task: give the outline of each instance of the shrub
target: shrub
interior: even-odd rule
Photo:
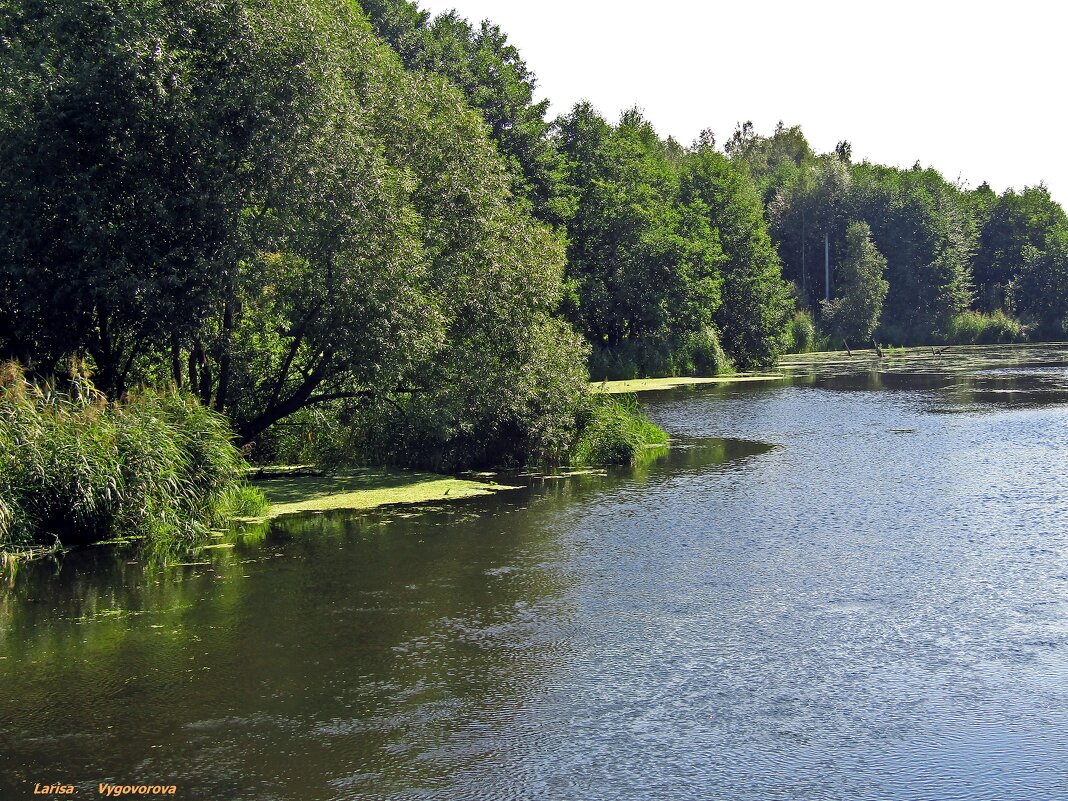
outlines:
[[[74,375],[62,391],[54,382],[30,383],[17,365],[8,362],[0,371],[0,547],[51,543],[78,544],[124,536],[170,539],[190,537],[236,513],[255,513],[266,505],[262,495],[245,484],[246,462],[233,444],[226,419],[182,394],[142,391],[119,402],[109,402],[85,376]]]
[[[708,376],[733,373],[734,369],[732,362],[722,347],[718,331],[712,326],[706,326],[699,331],[691,335],[683,351],[684,359],[684,368],[680,372],[693,375]]]
[[[718,330],[713,326],[707,326],[689,335],[681,345],[664,340],[642,340],[624,341],[613,347],[593,347],[589,357],[589,376],[594,381],[689,375],[707,376],[734,372],[733,363],[722,347]]]
[[[1017,320],[1000,310],[990,313],[984,313],[977,311],[969,311],[953,316],[940,339],[949,344],[996,344],[1026,341],[1028,332],[1027,328]]]
[[[641,412],[635,396],[593,395],[579,420],[579,434],[571,450],[570,463],[575,466],[584,465],[634,464],[646,448],[667,443],[667,434],[652,422]]]
[[[806,309],[797,310],[787,326],[787,352],[794,353],[806,353],[815,351],[820,349],[818,339],[817,330],[811,314]]]

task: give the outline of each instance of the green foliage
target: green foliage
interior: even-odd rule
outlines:
[[[977,305],[988,310],[1002,308],[1007,301],[1006,290],[1019,274],[1025,259],[1025,249],[1029,246],[1044,252],[1049,249],[1055,231],[1068,228],[1068,219],[1060,205],[1053,200],[1044,186],[1025,188],[1021,194],[1009,189],[999,197],[984,185],[972,193],[976,217],[980,227],[978,246],[973,263]]]
[[[1060,340],[1068,333],[1068,227],[1059,226],[1050,233],[1044,251],[1029,245],[1024,247],[1019,272],[1008,288],[1013,310],[1033,327],[1038,336]]]
[[[709,325],[691,334],[681,346],[673,347],[661,342],[637,341],[625,341],[614,347],[593,348],[589,360],[589,374],[593,380],[622,380],[638,378],[688,375],[709,376],[734,372],[733,364],[721,345],[714,326]]]
[[[603,121],[588,104],[580,104],[556,123],[557,139],[567,165],[565,184],[573,211],[567,218],[569,291],[563,310],[593,345],[593,376],[673,375],[724,369],[731,360],[745,367],[771,363],[780,352],[790,303],[774,249],[765,228],[759,197],[745,173],[713,149],[709,136],[687,151],[671,141],[663,142],[636,110],[625,113],[616,128]],[[710,349],[710,332],[715,331],[715,347]]]
[[[573,300],[564,310],[597,350],[627,348],[634,353],[670,353],[683,345],[690,334],[708,324],[719,301],[720,282],[716,267],[724,259],[717,236],[710,226],[705,203],[682,201],[676,155],[636,110],[625,113],[615,129],[598,116],[588,104],[580,104],[556,123],[559,146],[568,165],[565,182],[574,210],[568,219],[568,276]],[[641,363],[639,369],[650,370],[651,364]]]
[[[886,260],[871,241],[869,225],[862,222],[853,222],[846,228],[844,253],[838,265],[836,297],[821,304],[822,315],[826,328],[837,333],[847,341],[866,342],[871,338],[876,328],[889,287],[883,276],[886,268]]]
[[[782,120],[778,123],[771,137],[761,136],[755,132],[752,122],[748,121],[738,125],[730,140],[725,143],[725,151],[734,163],[744,165],[753,179],[765,205],[769,204],[782,187],[796,179],[797,174],[813,161],[815,156],[799,126],[786,127]]]
[[[848,165],[836,157],[823,156],[816,159],[809,159],[788,177],[778,189],[768,206],[769,223],[783,266],[784,276],[796,286],[801,306],[810,309],[818,308],[818,301],[826,297],[825,247],[828,241],[836,246],[841,242],[847,220],[849,199],[853,183]]]
[[[733,363],[721,344],[719,334],[714,326],[709,325],[691,334],[683,350],[684,365],[680,372],[681,374],[701,376],[705,377],[735,372]]]
[[[592,465],[634,464],[648,448],[667,443],[667,435],[641,412],[635,395],[618,396],[598,395],[591,397],[580,421],[579,434],[570,452],[570,464],[575,466]]]
[[[559,463],[564,457],[574,433],[575,421],[588,393],[588,375],[584,365],[588,347],[563,321],[547,318],[523,330],[524,340],[516,341],[506,328],[499,334],[491,329],[457,343],[442,364],[430,391],[415,393],[398,401],[370,406],[363,426],[368,440],[366,450],[378,461],[442,470],[497,466],[516,467],[531,463]]]
[[[795,312],[789,324],[787,334],[787,353],[807,353],[822,350],[824,343],[819,337],[816,326],[811,314],[807,310],[801,309]]]
[[[84,376],[74,375],[63,391],[50,383],[30,383],[15,363],[3,364],[0,385],[0,546],[46,544],[56,540],[70,545],[122,536],[142,536],[166,540],[190,537],[234,515],[259,511],[265,504],[264,497],[244,484],[245,461],[233,444],[226,420],[185,395],[141,392],[120,403],[108,401]]]
[[[724,348],[734,363],[743,368],[765,366],[773,363],[784,348],[786,325],[792,310],[789,288],[782,278],[780,263],[767,229],[759,196],[749,179],[721,154],[706,146],[698,145],[686,158],[682,192],[683,201],[690,204],[702,204],[708,216],[708,224],[717,234],[724,257],[719,269],[722,283],[721,302],[712,315]]]
[[[462,92],[468,104],[479,112],[489,127],[489,133],[506,161],[513,178],[513,190],[517,196],[529,199],[537,216],[545,221],[558,222],[557,191],[558,154],[547,136],[549,126],[544,117],[550,101],[534,101],[535,79],[520,54],[498,27],[485,20],[476,27],[453,11],[432,18],[408,0],[364,0],[363,5],[376,32],[396,50],[408,69],[442,75]]]
[[[0,127],[0,350],[27,358],[45,372],[68,352],[88,356],[111,398],[132,384],[170,380],[231,417],[246,442],[300,410],[344,402],[368,408],[403,408],[397,440],[437,442],[440,450],[478,460],[501,449],[497,438],[517,428],[533,454],[563,449],[559,420],[574,418],[574,385],[585,354],[574,334],[552,318],[562,298],[563,247],[513,196],[515,176],[459,90],[437,75],[406,72],[398,56],[374,36],[357,4],[330,0],[198,0],[177,4],[82,0],[51,6],[20,0],[4,23]],[[521,95],[527,79],[499,32],[486,28],[476,35],[454,19],[440,22],[462,46],[476,84],[494,75]],[[523,376],[543,374],[548,363],[564,377],[532,390]],[[513,77],[500,76],[494,58],[510,63]],[[442,57],[459,57],[443,44]]]
[[[870,225],[872,240],[887,261],[886,278],[889,284],[882,319],[898,326],[905,340],[898,343],[929,341],[936,332],[944,329],[951,318],[967,309],[972,298],[970,264],[975,242],[975,226],[962,193],[934,170],[914,168],[907,170],[865,164],[853,167],[853,188],[850,199],[850,213],[853,219],[866,221]]]
[[[940,339],[949,344],[993,344],[1010,343],[1026,341],[1028,332],[1024,325],[1001,310],[989,313],[974,311],[968,311],[953,317]]]

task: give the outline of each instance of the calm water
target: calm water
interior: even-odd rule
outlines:
[[[989,799],[1068,800],[1068,350],[1033,348],[883,362],[874,373],[853,363],[794,363],[791,381],[657,393],[642,399],[651,415],[679,440],[668,456],[636,470],[536,483],[529,489],[449,505],[419,517],[313,518],[278,526],[262,541],[203,552],[184,566],[156,569],[136,556],[97,551],[23,569],[0,599],[0,799],[31,797],[34,782],[71,782],[82,796],[97,797],[97,783],[173,783],[187,799]]]

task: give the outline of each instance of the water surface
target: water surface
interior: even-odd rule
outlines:
[[[96,798],[98,782],[174,783],[188,799],[1067,799],[1068,788],[1068,350],[1032,347],[872,360],[796,359],[783,382],[690,388],[642,396],[649,413],[677,439],[667,456],[631,471],[534,482],[528,490],[449,504],[415,517],[399,511],[356,519],[325,515],[279,523],[264,539],[202,552],[185,565],[160,568],[133,554],[98,549],[22,569],[0,603],[0,798],[31,797],[33,782],[69,782]]]

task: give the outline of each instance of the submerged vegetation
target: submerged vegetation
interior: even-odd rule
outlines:
[[[274,517],[299,513],[350,510],[365,510],[387,505],[425,503],[475,497],[516,488],[510,485],[467,477],[460,478],[413,471],[392,471],[380,469],[359,469],[323,476],[277,476],[256,483],[270,501],[269,516]]]
[[[189,538],[233,516],[259,513],[265,505],[263,495],[243,481],[247,464],[233,444],[226,419],[183,393],[140,391],[120,402],[107,400],[83,375],[73,375],[64,388],[27,381],[18,365],[9,362],[0,368],[0,548],[58,543],[75,544],[116,537]]]

